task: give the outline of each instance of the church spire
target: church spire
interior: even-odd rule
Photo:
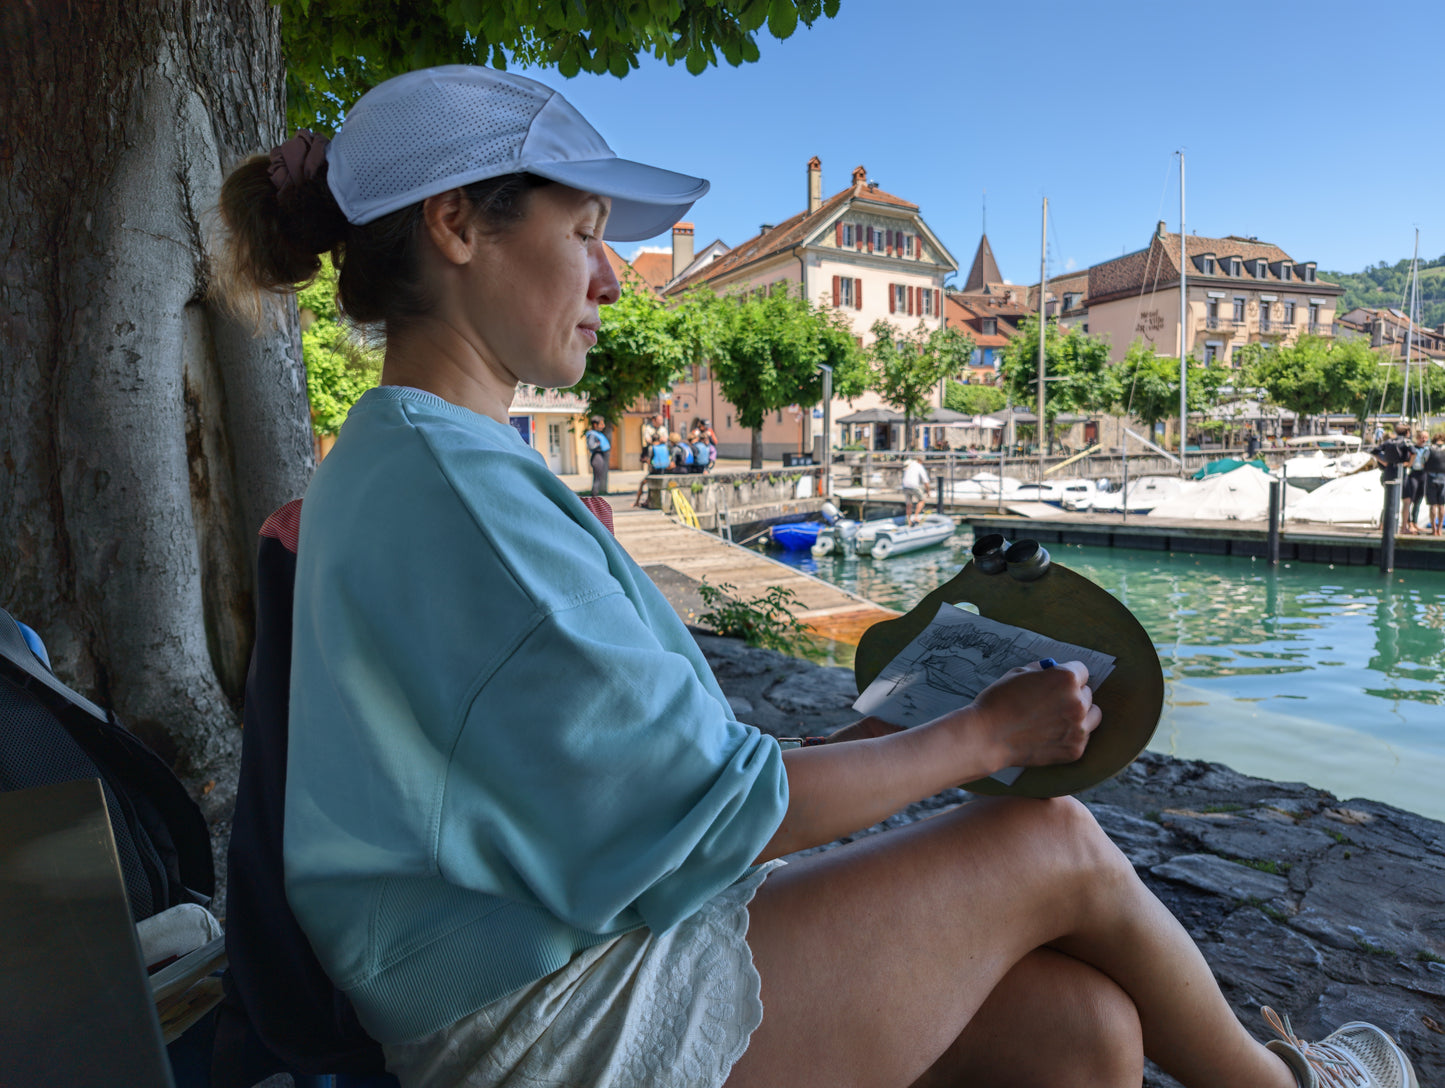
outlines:
[[[981,239],[966,281],[962,289],[963,293],[982,293],[988,284],[1002,283],[1003,279],[985,233]]]

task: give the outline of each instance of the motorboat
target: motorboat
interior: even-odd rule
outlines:
[[[1313,491],[1329,481],[1350,475],[1365,466],[1373,464],[1373,454],[1360,451],[1361,440],[1357,435],[1328,434],[1313,436],[1301,436],[1287,440],[1286,446],[1303,451],[1283,461],[1284,476],[1290,483],[1307,491]]]
[[[1149,513],[1161,502],[1186,489],[1189,483],[1176,476],[1144,476],[1130,481],[1126,490],[1106,493],[1097,493],[1087,505],[1066,500],[1064,504],[1067,509],[1100,513]]]
[[[955,480],[944,485],[945,493],[949,501],[956,503],[981,502],[995,502],[1001,497],[1010,500],[1020,486],[1020,481],[1012,477],[1002,477],[996,473],[980,472],[965,480]]]
[[[856,553],[881,559],[918,550],[938,544],[952,537],[956,527],[952,518],[937,513],[926,515],[920,523],[910,526],[903,517],[870,521],[860,528],[855,539]]]
[[[1067,478],[1039,483],[1023,483],[1005,497],[1011,502],[1036,501],[1076,509],[1081,508],[1071,503],[1090,503],[1102,492],[1095,480],[1080,478]]]
[[[769,528],[769,537],[773,544],[787,551],[803,551],[812,548],[825,522],[816,520],[774,524]]]

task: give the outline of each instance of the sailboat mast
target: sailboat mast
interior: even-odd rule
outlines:
[[[1400,420],[1405,420],[1409,412],[1408,401],[1410,382],[1410,368],[1412,357],[1412,347],[1414,336],[1414,316],[1416,307],[1418,274],[1418,243],[1419,231],[1416,227],[1414,250],[1412,257],[1412,270],[1409,305],[1406,314],[1407,325],[1406,332],[1406,351]]]
[[[1185,157],[1182,149],[1178,152],[1180,165],[1180,279],[1179,283],[1180,303],[1179,336],[1180,389],[1179,460],[1180,475],[1185,476],[1185,454],[1187,430],[1187,355],[1186,351],[1187,315],[1186,235],[1185,230]]]
[[[1046,281],[1047,215],[1047,197],[1043,197],[1041,245],[1041,262],[1039,296],[1039,344],[1037,374],[1036,415],[1037,413],[1036,430],[1038,445],[1038,480],[1041,488],[1044,480],[1045,449],[1044,445],[1045,381],[1045,348],[1047,331],[1045,305]]]

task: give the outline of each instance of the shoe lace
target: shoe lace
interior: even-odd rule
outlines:
[[[1302,1055],[1320,1077],[1321,1083],[1329,1088],[1370,1088],[1371,1080],[1354,1056],[1349,1051],[1328,1042],[1309,1043],[1295,1035],[1287,1015],[1282,1017],[1269,1007],[1262,1007],[1261,1012],[1271,1028]]]

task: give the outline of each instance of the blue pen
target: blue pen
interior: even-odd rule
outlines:
[[[1057,663],[1053,658],[1044,658],[1039,662],[1041,669],[1050,669],[1056,667]]]

